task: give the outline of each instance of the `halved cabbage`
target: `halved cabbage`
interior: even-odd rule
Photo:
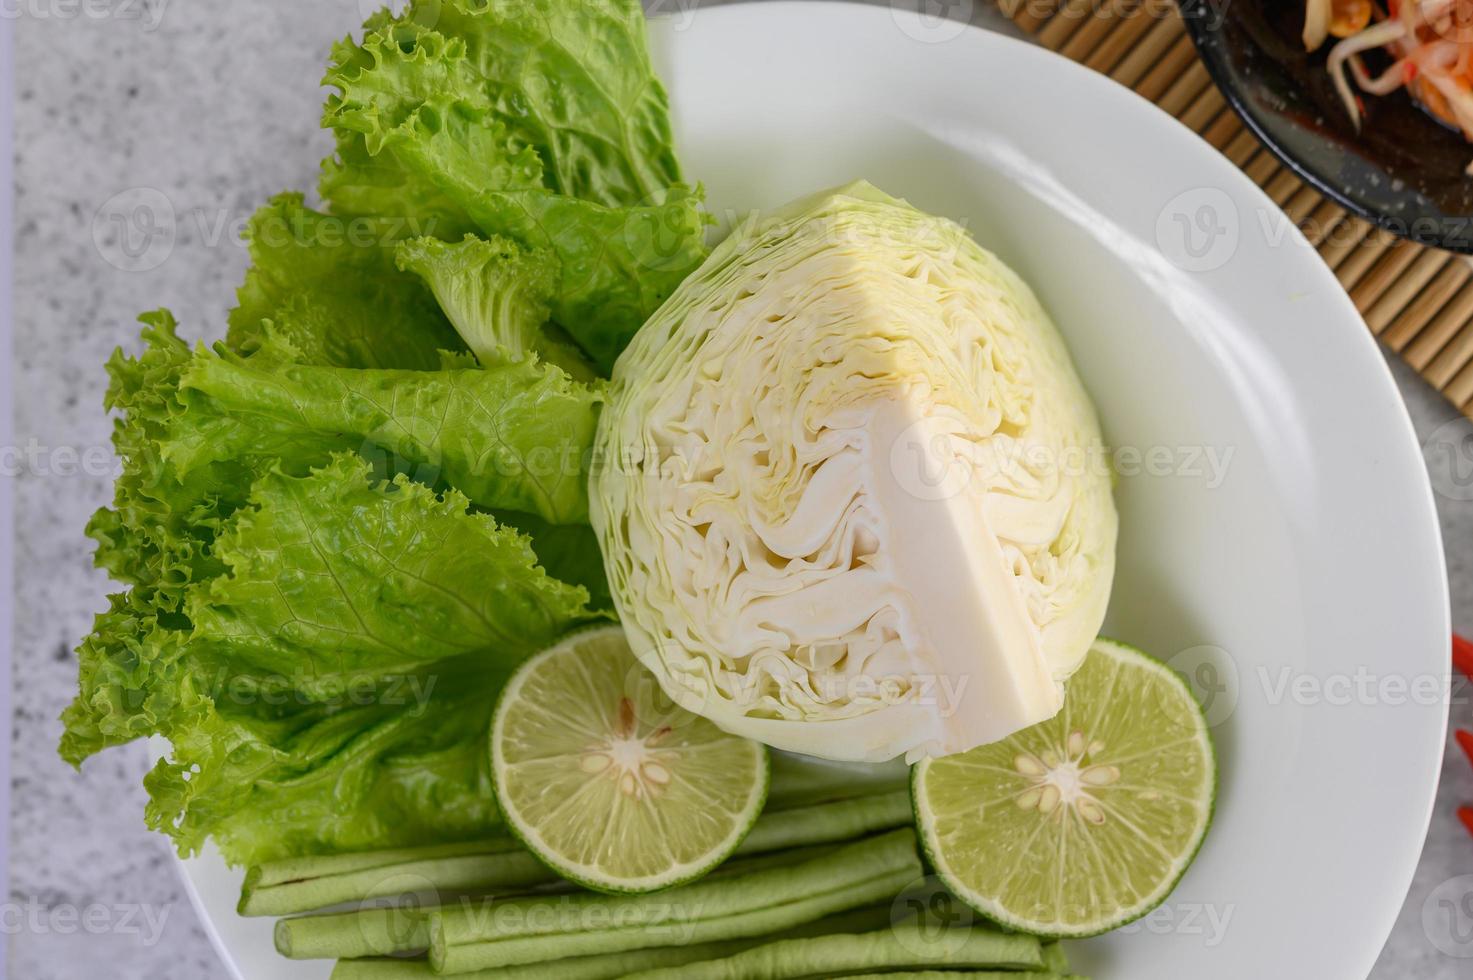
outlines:
[[[1062,340],[1026,285],[959,228],[860,182],[805,199],[739,227],[644,325],[617,363],[599,429],[590,505],[616,604],[635,651],[674,700],[734,732],[780,748],[833,759],[870,761],[963,751],[1051,717],[1062,704],[1061,683],[1079,666],[1102,621],[1113,573],[1117,521],[1097,420]]]

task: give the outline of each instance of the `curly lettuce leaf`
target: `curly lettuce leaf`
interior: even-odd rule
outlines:
[[[471,70],[454,90],[490,105],[520,143],[532,147],[545,166],[544,185],[558,193],[614,208],[660,202],[669,187],[682,181],[674,149],[667,94],[652,66],[643,11],[637,0],[579,0],[573,3],[543,3],[525,0],[413,0],[397,16],[381,10],[365,22],[363,46],[346,39],[333,48],[335,70],[363,69],[374,64],[374,47],[385,39],[402,49],[413,50],[427,34],[453,39]],[[436,93],[421,87],[421,99]]]
[[[412,172],[390,154],[373,155],[368,150],[362,133],[344,129],[334,130],[335,152],[322,161],[318,185],[319,193],[334,215],[342,217],[367,216],[385,214],[418,216],[433,233],[448,240],[454,240],[475,230],[474,223],[457,204],[444,195],[432,182]]]
[[[362,45],[345,40],[334,49],[327,120],[337,145],[319,180],[328,215],[292,194],[275,197],[249,224],[252,266],[230,317],[227,346],[191,350],[164,311],[144,317],[146,350],[110,360],[108,407],[119,412],[113,439],[124,465],[113,499],[89,524],[99,563],[124,585],[80,647],[79,696],[65,712],[61,754],[75,764],[103,748],[160,733],[175,749],[148,777],[148,820],[188,854],[213,837],[232,862],[482,836],[498,822],[483,743],[495,694],[519,659],[569,626],[610,612],[609,587],[587,517],[586,474],[603,386],[580,382],[608,368],[633,332],[705,253],[699,194],[679,182],[664,91],[651,70],[640,9],[633,0],[413,0],[404,15],[374,14]],[[461,337],[479,338],[476,358]]]
[[[602,555],[597,538],[591,526],[584,524],[550,524],[533,514],[511,511],[497,511],[494,515],[498,522],[515,528],[528,536],[539,563],[555,578],[585,588],[589,594],[590,609],[612,614],[613,604]]]
[[[542,159],[488,100],[482,81],[468,60],[465,40],[418,29],[408,34],[386,30],[371,36],[329,72],[323,82],[340,90],[328,100],[323,125],[362,134],[366,150],[372,157],[391,156],[400,167],[434,185],[486,235],[505,235],[530,248],[548,249],[558,260],[562,271],[552,303],[552,315],[605,371],[645,319],[704,258],[704,226],[699,193],[675,183],[637,204],[616,208],[549,189]]]
[[[499,235],[485,240],[472,235],[455,244],[426,236],[399,244],[395,257],[400,268],[418,274],[432,289],[443,311],[483,364],[493,364],[508,357],[518,359],[533,352],[580,380],[592,380],[597,376],[578,348],[550,333],[550,307],[560,272],[556,259],[545,250],[528,250]]]
[[[60,716],[64,727],[58,751],[64,760],[75,766],[99,751],[163,731],[165,725],[197,701],[189,685],[184,660],[187,621],[176,614],[160,614],[139,589],[109,596],[109,609],[95,618],[93,629],[78,648],[79,666],[78,694]]]
[[[86,531],[97,543],[95,562],[119,581],[134,586],[133,608],[177,611],[188,585],[222,570],[208,550],[224,519],[241,503],[256,471],[250,463],[236,459],[221,459],[182,473],[164,458],[163,441],[186,409],[179,397],[180,380],[195,356],[177,334],[176,322],[166,310],[143,314],[145,351],[134,358],[117,349],[107,363],[109,383],[104,406],[121,414],[114,422],[113,443],[124,469],[115,484],[113,504],[96,512]]]
[[[329,697],[351,689],[358,678],[410,672],[421,665],[480,648],[517,658],[551,642],[588,603],[588,591],[546,575],[528,540],[484,514],[468,513],[470,502],[457,491],[437,492],[402,475],[377,488],[368,483],[369,463],[344,454],[304,479],[273,472],[256,481],[249,506],[236,513],[215,544],[215,556],[229,571],[191,593],[186,609],[193,626],[192,642],[208,654],[262,672],[303,678],[294,688]]]
[[[82,690],[64,716],[63,753],[74,763],[102,747],[157,733],[170,737],[175,753],[149,776],[149,823],[173,836],[184,854],[214,835],[231,861],[251,862],[285,854],[411,841],[418,832],[440,839],[483,833],[496,820],[482,761],[486,721],[500,683],[521,659],[590,616],[587,590],[549,577],[524,534],[474,510],[459,493],[439,494],[402,476],[377,482],[368,462],[344,453],[304,477],[269,472],[254,483],[247,503],[227,521],[215,544],[223,573],[190,587],[184,616],[135,610],[119,595],[83,648]]]
[[[673,146],[667,95],[653,69],[647,44],[644,13],[637,0],[581,0],[577,3],[548,3],[531,0],[418,0],[394,23],[411,27],[430,22],[429,11],[433,6],[435,30],[463,41],[467,58],[483,81],[485,94],[499,117],[511,124],[517,138],[533,147],[545,165],[548,188],[564,195],[613,208],[659,203],[667,189],[682,179]]]
[[[458,382],[503,414],[511,432],[541,432],[541,424],[572,438],[561,454],[541,450],[538,435],[523,444],[527,456],[499,458],[477,469],[481,478],[468,480],[493,504],[515,500],[532,509],[540,499],[554,515],[580,513],[585,505],[582,477],[544,483],[551,491],[516,489],[534,465],[545,473],[579,470],[594,423],[598,395],[530,362],[513,362],[485,372],[466,355],[449,355],[448,373],[419,372],[385,373],[295,366],[274,347],[252,357],[194,351],[178,337],[175,321],[165,310],[143,316],[145,349],[135,357],[116,351],[108,364],[107,407],[118,411],[113,440],[123,464],[111,506],[97,511],[87,530],[97,543],[96,562],[131,589],[114,596],[79,649],[80,695],[67,712],[61,754],[74,763],[97,751],[158,730],[182,697],[175,669],[180,659],[180,633],[192,630],[186,600],[227,572],[229,551],[222,541],[257,478],[275,468],[300,474],[329,461],[334,451],[359,448],[383,475],[408,468],[433,480],[440,468],[422,464],[443,445],[462,471],[473,467],[469,446],[487,446],[472,433],[439,426],[435,392],[421,384],[454,385]],[[363,383],[360,396],[379,397],[397,410],[379,418],[380,433],[372,438],[348,436],[346,423],[320,411],[294,415],[289,406],[293,395],[324,392],[324,377]],[[207,390],[224,392],[217,401],[188,386],[193,377]],[[303,371],[282,388],[273,373]],[[197,452],[216,436],[223,438],[217,452]],[[433,431],[435,436],[416,443],[408,434]],[[346,401],[351,417],[364,420],[351,398]],[[426,405],[423,419],[409,409],[412,403]],[[420,402],[400,392],[418,391]],[[539,528],[547,523],[523,514]],[[402,430],[402,440],[383,434]]]
[[[194,565],[211,560],[196,544],[209,542],[220,517],[237,506],[252,477],[277,464],[298,476],[338,451],[356,451],[379,464],[383,476],[404,471],[429,484],[454,486],[480,507],[531,511],[553,523],[584,522],[587,513],[586,470],[602,397],[600,388],[576,382],[559,369],[525,358],[480,367],[452,356],[451,369],[434,371],[349,369],[299,364],[295,348],[269,333],[257,353],[245,357],[225,349],[192,351],[177,337],[171,316],[161,312],[148,318],[146,353],[135,359],[117,353],[110,365],[114,378],[108,405],[125,410],[114,439],[125,466],[113,510],[94,519],[93,532],[101,544],[98,561],[122,580],[176,589],[195,579]]]
[[[290,341],[303,363],[340,367],[433,370],[439,366],[439,351],[463,349],[463,344],[424,285],[395,266],[393,249],[402,238],[436,232],[436,217],[381,215],[348,218],[323,214],[304,207],[302,194],[285,193],[274,198],[251,218],[247,230],[252,264],[237,294],[237,307],[230,313],[228,343],[237,350],[248,352],[261,346],[267,332]]]
[[[283,857],[482,838],[501,825],[491,786],[485,742],[496,695],[508,674],[485,657],[469,655],[333,704],[307,704],[275,717],[259,715],[229,700],[211,701],[168,732],[175,749],[146,776],[148,826],[170,835],[182,855],[196,853],[211,837],[231,864],[252,864]]]

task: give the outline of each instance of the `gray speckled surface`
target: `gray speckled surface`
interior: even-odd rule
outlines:
[[[210,978],[227,976],[186,899],[163,839],[141,828],[143,747],[109,751],[75,775],[56,758],[57,715],[70,696],[75,676],[74,642],[83,634],[107,587],[79,528],[109,493],[109,473],[60,475],[52,464],[107,443],[108,423],[99,408],[103,360],[116,344],[134,339],[133,312],[168,304],[191,334],[218,334],[245,261],[233,231],[258,203],[282,187],[310,187],[327,142],[316,126],[315,90],[328,43],[359,19],[359,0],[322,0],[309,4],[257,0],[108,4],[39,4],[50,16],[25,15],[17,26],[15,388],[18,438],[44,447],[43,464],[17,477],[17,600],[11,897],[29,921],[11,940],[10,976],[18,978]],[[1473,872],[1473,845],[1452,816],[1457,801],[1473,802],[1473,772],[1450,743],[1437,810],[1415,884],[1374,977],[1444,980],[1468,976],[1469,963],[1437,952],[1422,929],[1422,908],[1440,882]],[[151,187],[173,206],[177,231],[168,259],[149,271],[123,271],[103,259],[118,247],[106,222],[94,242],[94,217],[115,194]],[[1451,569],[1455,626],[1473,633],[1473,502],[1439,498]],[[1423,438],[1456,414],[1407,369],[1393,366]],[[151,264],[168,240],[157,238],[134,262]],[[1454,720],[1473,728],[1473,707],[1460,703]],[[112,10],[106,18],[59,11]]]

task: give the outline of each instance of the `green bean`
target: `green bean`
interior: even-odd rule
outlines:
[[[384,958],[341,959],[336,962],[329,980],[432,980],[437,976],[424,958]],[[474,980],[468,976],[463,980]]]
[[[865,934],[843,934],[776,941],[742,951],[725,958],[689,964],[677,969],[653,969],[632,975],[628,980],[741,980],[787,980],[815,976],[833,976],[861,971],[914,967],[971,967],[1013,970],[1044,967],[1039,940],[1030,936],[1005,934],[981,927],[933,931],[925,924],[913,921]]]
[[[753,945],[756,940],[732,940],[728,941],[634,950],[611,954],[564,958],[553,961],[467,972],[456,974],[456,980],[544,980],[550,976],[560,980],[614,980],[636,971],[656,967],[678,967],[683,964],[727,956]],[[339,960],[331,976],[331,980],[434,980],[440,976],[425,959],[380,959]]]
[[[439,972],[458,972],[581,955],[588,955],[687,942],[715,941],[768,933],[890,898],[921,873],[913,832],[907,828],[853,843],[800,864],[760,870],[730,878],[695,883],[653,895],[608,896],[590,895],[512,899],[493,908],[443,908],[430,913],[430,960]]]
[[[317,855],[280,859],[253,866],[247,874],[249,886],[272,886],[297,881],[396,865],[407,862],[482,853],[494,853],[518,849],[518,842],[508,835],[486,839],[415,847],[385,849],[327,855]]]
[[[967,970],[932,970],[874,973],[848,976],[845,980],[910,980],[953,980],[958,977],[969,977],[975,980],[1088,980],[1088,978],[1049,972],[1023,971]]]
[[[764,814],[755,824],[735,853],[739,855],[761,853],[817,843],[850,840],[882,830],[905,826],[914,819],[909,791],[900,791],[842,801],[793,808]]]
[[[517,842],[509,838],[452,845],[351,854],[274,862],[249,869],[237,910],[242,916],[282,915],[325,908],[337,904],[408,894],[433,902],[448,893],[472,891],[499,892],[544,883],[554,878],[549,870]]]
[[[901,760],[880,764],[844,763],[774,750],[771,754],[771,779],[767,807],[768,812],[832,801],[909,790],[909,767]]]
[[[557,876],[512,838],[504,838],[466,843],[284,860],[253,867],[247,874],[238,907],[240,915],[285,915],[312,911],[343,903],[408,894],[428,904],[458,894],[512,894],[559,881]],[[780,850],[851,840],[873,832],[906,825],[911,819],[909,795],[903,792],[864,797],[764,814],[735,852],[737,857],[765,854]],[[725,875],[728,864],[715,872]]]
[[[456,980],[542,980],[550,975],[563,980],[613,980],[633,972],[721,958],[775,939],[842,933],[861,932],[890,927],[892,903],[886,902],[833,915],[772,935],[676,946],[647,948],[617,953],[567,958],[518,966],[456,974]],[[426,959],[376,958],[338,961],[331,980],[431,980],[438,977]]]
[[[404,906],[362,909],[347,913],[307,916],[277,920],[274,931],[276,949],[284,956],[295,959],[328,958],[351,958],[386,955],[390,953],[423,950],[429,945],[428,918],[426,910]]]
[[[448,946],[438,945],[432,923],[430,959],[437,972],[447,974],[487,968],[539,962],[568,955],[590,955],[662,946],[671,940],[666,927],[587,931],[560,935],[540,935]],[[879,900],[898,891],[915,873],[908,869],[780,905],[692,922],[685,926],[684,942],[697,943],[764,935],[813,920],[838,911]]]
[[[276,940],[281,954],[294,958],[351,958],[423,951],[428,947],[427,916],[435,909],[409,904],[396,910],[386,905],[333,914],[300,916],[279,921],[276,928]],[[704,883],[726,882],[762,871],[790,868],[841,849],[843,845],[825,844],[759,855],[729,862],[704,879]],[[455,908],[461,915],[475,915],[486,906],[471,897]],[[543,902],[563,902],[600,898],[584,894],[579,898],[565,894],[560,896],[543,896]],[[499,910],[504,902],[489,906]]]

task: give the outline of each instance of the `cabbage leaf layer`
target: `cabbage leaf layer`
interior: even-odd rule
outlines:
[[[806,199],[739,227],[651,318],[619,360],[600,425],[590,504],[617,607],[638,653],[676,699],[733,732],[812,755],[861,761],[961,751],[1048,718],[1062,705],[1061,684],[1080,663],[1102,620],[1113,573],[1116,519],[1096,416],[1059,335],[1024,282],[957,227],[860,183]]]

